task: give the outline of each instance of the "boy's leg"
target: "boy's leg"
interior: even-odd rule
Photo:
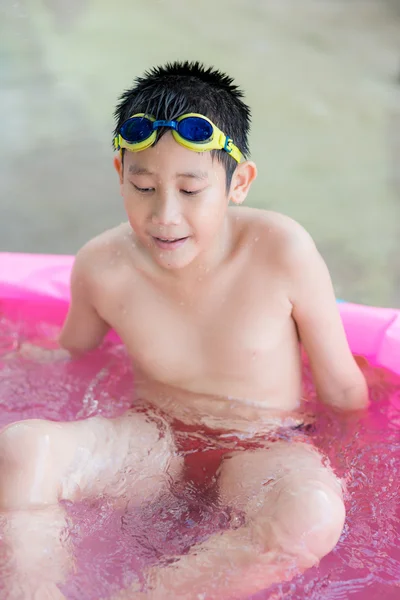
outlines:
[[[336,545],[343,527],[345,514],[340,483],[330,468],[324,465],[318,452],[310,446],[302,443],[277,442],[264,449],[235,452],[224,457],[218,472],[218,480],[221,504],[232,509],[232,528],[212,536],[204,542],[196,545],[186,554],[167,567],[152,567],[146,575],[150,590],[148,598],[152,600],[163,600],[166,589],[172,595],[187,600],[204,595],[208,600],[243,599],[277,582],[287,580],[316,563]],[[131,600],[137,597],[128,590],[115,596],[115,600]]]
[[[266,449],[237,452],[225,456],[219,469],[218,478],[221,500],[236,510],[243,511],[247,527],[249,527],[254,543],[264,552],[269,550],[285,553],[296,558],[300,566],[308,567],[316,563],[333,549],[339,539],[344,525],[345,515],[341,483],[316,449],[309,444],[298,442],[287,442],[279,441],[272,444]]]
[[[62,423],[39,420],[26,420],[8,426],[0,434],[0,509],[14,509],[37,506],[53,505],[60,500],[79,500],[101,494],[106,494],[117,498],[129,492],[138,502],[162,490],[168,479],[179,476],[182,460],[176,455],[172,434],[166,422],[159,416],[151,416],[131,410],[120,417],[113,419],[94,417],[82,421]]]
[[[8,577],[3,579],[4,592],[10,600],[26,600],[31,597],[37,600],[62,597],[55,584],[62,582],[70,567],[71,557],[68,546],[68,536],[63,536],[62,531],[67,525],[64,511],[58,500],[77,500],[106,493],[118,500],[140,502],[161,492],[168,483],[169,478],[178,477],[182,460],[176,456],[171,433],[165,422],[160,417],[150,417],[130,411],[125,416],[110,420],[99,417],[77,422],[57,423],[38,420],[28,420],[8,426],[0,434],[0,522],[4,556],[0,558]]]

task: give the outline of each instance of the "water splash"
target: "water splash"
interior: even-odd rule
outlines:
[[[318,408],[309,371],[305,365],[304,390],[311,410],[317,414],[317,422],[309,430],[315,445],[320,447],[346,482],[347,522],[338,545],[319,565],[291,582],[278,585],[252,596],[253,600],[279,599],[298,600],[306,597],[312,600],[372,599],[379,597],[389,600],[397,598],[400,590],[399,509],[400,486],[399,467],[400,379],[382,370],[365,366],[365,373],[369,383],[372,406],[367,416],[354,429],[347,429],[340,420]],[[130,505],[128,497],[117,511],[106,498],[66,506],[71,525],[68,535],[74,544],[77,568],[63,590],[69,600],[92,599],[108,595],[136,581],[140,583],[144,568],[184,553],[195,543],[205,539],[212,533],[234,525],[239,517],[220,506],[215,491],[215,473],[222,453],[233,449],[228,436],[219,448],[215,441],[196,431],[178,433],[177,438],[188,467],[185,485],[171,481],[168,493],[139,508]],[[133,376],[128,356],[122,346],[106,343],[98,350],[76,361],[68,363],[39,364],[17,355],[11,360],[2,360],[1,356],[16,348],[21,341],[31,340],[44,345],[55,335],[54,327],[44,323],[34,324],[12,322],[3,316],[0,323],[0,426],[21,419],[40,417],[57,420],[71,420],[95,415],[116,416],[131,406]]]

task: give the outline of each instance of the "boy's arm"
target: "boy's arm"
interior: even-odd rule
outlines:
[[[94,267],[91,247],[86,246],[77,254],[71,276],[71,301],[67,317],[62,329],[59,339],[59,344],[73,355],[77,355],[95,348],[100,344],[110,327],[100,316],[93,305],[93,290],[91,276]]]
[[[297,326],[300,338],[309,358],[317,393],[321,401],[337,409],[347,411],[361,410],[368,406],[368,390],[364,377],[351,353],[337,306],[333,288],[328,270],[314,243],[308,234],[301,229],[296,233],[295,240],[290,250],[287,265],[289,272],[290,297],[293,308],[292,314]]]

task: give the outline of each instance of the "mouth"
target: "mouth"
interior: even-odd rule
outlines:
[[[182,246],[189,238],[189,236],[184,237],[170,238],[165,238],[152,236],[155,243],[158,247],[164,250],[173,250],[178,248]]]

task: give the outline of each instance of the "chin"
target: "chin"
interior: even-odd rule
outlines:
[[[173,252],[169,257],[167,252],[161,255],[160,254],[153,256],[156,263],[161,267],[166,270],[173,271],[178,271],[183,269],[187,267],[197,259],[197,254],[192,254],[184,256],[175,256]]]

